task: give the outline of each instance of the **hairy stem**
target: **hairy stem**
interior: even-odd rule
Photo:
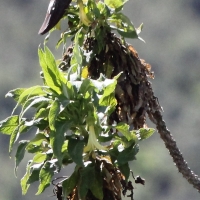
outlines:
[[[163,140],[167,149],[168,149],[170,154],[172,157],[175,164],[179,171],[183,176],[185,178],[186,178],[189,183],[193,185],[194,189],[195,187],[200,193],[200,178],[189,168],[187,163],[184,159],[182,155],[182,154],[177,146],[176,142],[170,132],[167,128],[164,120],[163,119],[161,112],[157,110],[153,114],[152,112],[155,121],[153,122],[156,124],[158,132],[159,132],[160,136]]]

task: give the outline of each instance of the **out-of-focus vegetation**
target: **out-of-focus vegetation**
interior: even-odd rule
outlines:
[[[185,158],[192,169],[198,174],[200,174],[200,161],[198,153],[200,150],[200,111],[200,45],[199,41],[200,29],[200,4],[198,0],[181,0],[177,1],[169,0],[156,0],[152,1],[144,0],[132,0],[126,6],[126,11],[136,27],[144,22],[144,29],[141,35],[146,42],[145,44],[137,40],[131,40],[129,41],[136,49],[141,57],[151,64],[156,77],[153,83],[155,94],[159,99],[161,105],[164,109],[164,116],[165,120]],[[37,48],[39,44],[43,42],[44,37],[37,35],[40,26],[44,19],[49,1],[45,0],[35,1],[31,0],[27,1],[20,0],[16,1],[12,0],[7,0],[1,3],[0,10],[1,21],[0,26],[0,65],[1,69],[0,78],[0,104],[1,120],[8,116],[14,106],[14,102],[10,99],[4,99],[4,95],[11,89],[18,87],[34,85],[41,82],[39,75],[40,69],[37,56]],[[144,187],[139,185],[134,191],[136,200],[153,199],[160,199],[164,200],[177,199],[186,200],[190,199],[195,200],[199,200],[199,193],[188,184],[177,171],[163,143],[158,134],[154,134],[151,138],[140,144],[140,151],[137,157],[138,161],[133,162],[132,167],[139,175],[146,179],[146,184]],[[13,166],[14,168],[14,159],[9,159],[8,150],[8,137],[0,134],[0,161],[1,165],[0,178],[0,200],[28,199],[43,200],[51,198],[56,200],[56,197],[49,197],[52,193],[47,191],[42,196],[32,196],[38,190],[33,186],[26,196],[21,196],[20,179],[25,170],[25,166],[20,168],[17,179],[14,179]],[[59,31],[51,36],[51,42],[47,45],[53,50],[60,33]],[[61,49],[56,55],[60,55]]]

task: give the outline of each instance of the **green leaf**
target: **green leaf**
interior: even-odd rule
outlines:
[[[11,153],[14,143],[16,142],[19,136],[19,127],[16,127],[16,128],[12,133],[10,137],[9,148],[9,153]]]
[[[109,7],[114,9],[118,9],[124,5],[128,0],[104,0],[105,4]]]
[[[138,152],[139,150],[139,145],[135,145],[133,146],[135,147],[131,146],[127,148],[121,152],[119,154],[117,158],[118,164],[120,166],[126,164],[128,162],[136,159],[135,156]]]
[[[84,36],[81,32],[83,30],[81,29],[75,34],[74,45],[73,51],[72,53],[72,57],[70,63],[72,67],[71,68],[69,71],[73,71],[71,72],[73,73],[77,72],[78,66],[80,71],[80,68],[82,65],[82,52],[80,48],[80,42]],[[81,73],[79,72],[80,74],[78,75],[81,75]]]
[[[60,111],[60,105],[57,99],[55,100],[54,100],[50,108],[49,114],[48,119],[49,117],[49,126],[52,131],[56,131],[55,127],[55,123],[57,119],[57,117]]]
[[[64,198],[65,200],[66,198],[73,190],[77,185],[78,184],[79,176],[78,171],[74,171],[72,175],[67,179],[63,181],[62,185]]]
[[[107,20],[110,22],[115,24],[117,26],[112,26],[111,24],[111,27],[112,29],[117,30],[120,35],[126,38],[138,38],[138,35],[139,31],[137,34],[137,31],[132,23],[129,18],[122,13],[115,13]]]
[[[92,183],[91,181],[90,188],[90,189],[92,193],[97,199],[102,200],[104,195],[103,194],[103,185],[102,181],[103,181],[100,171],[95,170],[94,175],[94,179]]]
[[[95,169],[93,165],[94,164],[88,164],[88,165],[80,170],[80,184],[78,185],[78,189],[80,197],[80,199],[85,199],[85,197],[92,184],[94,184],[95,174]]]
[[[40,108],[42,109],[39,109],[37,113],[35,115],[35,119],[42,118],[44,119],[48,117],[49,113],[49,109],[45,108]]]
[[[18,100],[20,96],[26,89],[27,88],[19,88],[12,90],[7,93],[6,96],[7,97],[12,97],[15,101],[19,101]]]
[[[119,168],[121,172],[125,177],[125,180],[128,181],[130,173],[130,168],[128,162],[124,164],[119,166]]]
[[[84,198],[87,194],[89,189],[96,198],[102,200],[103,198],[103,182],[100,170],[96,168],[95,167],[92,163],[89,162],[84,164],[88,165],[87,166],[81,169],[80,172],[80,185],[79,183],[78,188],[79,194],[81,199],[85,199]]]
[[[155,131],[155,129],[151,128],[142,128],[138,130],[137,133],[139,132],[140,138],[140,140],[146,139],[150,137],[152,134],[153,136],[153,134]]]
[[[36,181],[39,181],[39,174],[41,169],[44,164],[45,163],[40,163],[38,164],[33,164],[30,169],[30,175],[27,181],[28,184],[30,184]]]
[[[58,160],[59,165],[61,166],[62,162],[62,157],[63,159],[62,152],[62,147],[64,143],[65,138],[64,135],[65,131],[64,129],[64,125],[59,123],[57,123],[56,126],[56,131],[51,131],[50,134],[50,143],[52,147],[53,151],[53,153]]]
[[[47,86],[48,86],[54,91],[58,94],[61,94],[62,92],[61,80],[60,73],[56,65],[55,59],[53,55],[47,47],[45,46],[45,50],[44,53],[40,47],[38,50],[38,52],[40,64],[42,68],[44,75],[45,82]]]
[[[77,165],[82,166],[83,166],[83,160],[82,156],[83,152],[84,143],[83,141],[76,139],[71,139],[73,138],[69,139],[68,148],[68,152],[72,159]]]
[[[117,102],[115,98],[115,93],[114,93],[117,82],[116,80],[112,79],[106,79],[103,83],[103,84],[105,87],[103,94],[99,101],[99,104],[103,106],[114,106],[118,103]]]
[[[2,132],[4,134],[10,135],[15,131],[19,124],[19,117],[18,115],[14,115],[12,116],[11,116],[0,122],[0,132]]]
[[[46,162],[45,164],[40,171],[39,176],[40,184],[38,188],[38,190],[36,194],[37,195],[41,194],[50,184],[52,178],[54,174],[54,170],[51,163],[50,162]]]
[[[129,142],[132,138],[129,128],[131,127],[129,125],[123,122],[120,122],[120,124],[119,122],[115,128],[124,135],[127,139]]]
[[[30,184],[36,181],[39,181],[39,175],[40,171],[38,168],[37,170],[33,170],[30,175],[27,181],[28,184]]]
[[[83,34],[81,32],[82,29],[80,29],[75,35],[75,41],[74,39],[75,44],[73,50],[73,56],[75,56],[75,59],[78,65],[79,64],[81,67],[82,63],[82,53],[80,49],[80,40],[83,36]]]
[[[47,139],[44,134],[40,133],[39,133],[37,134],[36,135],[34,139],[33,137],[32,141],[31,139],[28,145],[27,144],[27,149],[30,145],[39,146],[40,146],[42,142],[47,141]]]
[[[30,153],[36,153],[42,151],[40,150],[44,151],[44,147],[41,147],[42,143],[44,142],[48,142],[48,141],[44,134],[39,133],[39,134],[36,135],[35,138],[30,141],[26,148],[26,150]]]
[[[28,180],[30,176],[30,168],[32,163],[33,162],[29,161],[26,168],[26,173],[21,180],[21,183],[22,193],[24,196],[27,192],[30,185],[30,184],[27,183]]]
[[[17,169],[21,161],[23,160],[26,149],[26,147],[29,142],[30,141],[24,140],[23,140],[18,143],[20,143],[17,149],[17,151],[15,157],[15,174],[16,176]]]
[[[47,157],[46,153],[40,153],[40,152],[36,154],[33,158],[33,162],[36,163],[41,163],[45,161]]]
[[[30,109],[30,108],[35,106],[36,104],[40,104],[40,107],[42,103],[47,103],[45,104],[49,103],[50,99],[47,98],[42,96],[36,96],[34,97],[33,97],[29,99],[24,103],[23,110],[21,114],[22,117],[26,111]]]
[[[54,72],[55,76],[57,79],[58,83],[64,82],[63,83],[65,84],[67,82],[65,77],[64,77],[63,73],[60,72],[56,64],[56,62],[55,58],[53,54],[47,46],[44,46],[44,48],[46,55],[46,62],[49,69],[53,71],[51,72]]]
[[[105,19],[109,17],[110,15],[110,9],[108,7],[104,2],[99,1],[98,0],[97,7],[101,15],[103,15]],[[102,26],[101,31],[103,28]],[[96,30],[99,31],[99,30],[100,29]],[[95,35],[96,37],[96,34]]]
[[[79,89],[79,93],[83,94],[85,98],[86,97],[89,97],[90,94],[94,89],[95,88],[90,80],[91,79],[84,79],[82,82],[82,83]]]
[[[18,104],[22,105],[29,99],[36,96],[45,96],[46,94],[43,90],[43,86],[35,86],[25,89],[24,90],[18,98]]]

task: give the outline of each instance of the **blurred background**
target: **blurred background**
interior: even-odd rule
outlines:
[[[200,175],[200,159],[199,155],[200,149],[200,44],[199,40],[200,36],[200,0],[181,0],[177,1],[171,0],[156,0],[152,1],[146,0],[131,0],[125,6],[124,13],[129,16],[136,27],[144,22],[144,28],[140,36],[147,42],[145,43],[135,39],[127,41],[132,44],[138,52],[140,57],[144,59],[152,65],[152,69],[155,73],[155,78],[152,82],[155,94],[157,96],[164,111],[163,115],[169,129],[173,135],[186,160],[191,168],[196,173]],[[37,50],[39,44],[43,42],[45,36],[39,36],[37,33],[44,19],[49,1],[47,0],[7,0],[1,2],[0,11],[0,67],[1,71],[0,76],[0,120],[4,119],[10,115],[15,104],[13,100],[9,98],[5,99],[4,96],[10,90],[18,87],[31,86],[43,83],[39,77],[40,68],[38,63]],[[135,176],[138,175],[146,179],[146,186],[134,185],[134,200],[154,199],[165,200],[200,200],[200,195],[182,176],[177,170],[158,133],[155,133],[151,138],[140,143],[140,151],[137,156],[137,160],[130,164]],[[56,199],[56,197],[48,197],[52,195],[52,187],[46,190],[42,195],[38,196],[33,195],[37,192],[38,183],[34,184],[29,190],[27,195],[21,196],[20,180],[25,172],[25,165],[28,159],[22,162],[18,171],[18,178],[14,177],[14,160],[15,150],[10,160],[8,153],[9,138],[5,135],[0,135],[0,200],[12,200],[16,199],[27,200],[39,200]],[[55,45],[60,33],[58,30],[52,34],[48,45],[58,59],[61,54],[62,49],[56,50]],[[71,172],[65,167],[66,176]],[[154,127],[151,123],[149,127]]]

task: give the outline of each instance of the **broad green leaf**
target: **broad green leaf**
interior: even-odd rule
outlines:
[[[130,173],[130,168],[128,162],[127,163],[122,165],[118,166],[122,174],[125,176],[125,180],[128,181]]]
[[[30,184],[36,181],[39,181],[39,175],[40,171],[38,168],[37,170],[33,170],[30,175],[27,181],[28,184]]]
[[[17,169],[21,161],[23,160],[26,149],[26,147],[29,142],[30,141],[25,140],[23,140],[19,142],[19,145],[16,152],[15,159],[15,174],[16,176]]]
[[[42,108],[40,109],[39,109],[37,113],[35,115],[35,119],[42,118],[44,119],[48,117],[49,111],[50,110],[46,108]]]
[[[98,54],[100,54],[105,47],[106,46],[106,42],[105,38],[107,34],[108,31],[110,31],[110,27],[106,24],[105,26],[99,27],[94,29],[95,37],[95,39],[97,43],[94,47],[96,49],[92,50]],[[104,13],[103,13],[107,19],[107,15],[111,16],[110,15],[110,14],[109,10],[107,6],[105,6]],[[94,56],[96,55],[91,54],[87,55],[91,57],[87,57],[90,59]],[[100,0],[99,3],[101,2],[102,3]]]
[[[117,82],[117,81],[113,79],[114,80],[110,79],[106,79],[103,83],[103,84],[105,87],[104,92],[102,96],[99,101],[99,104],[103,106],[114,106],[118,103],[117,102],[115,98],[115,94],[114,93]]]
[[[153,136],[153,134],[155,131],[155,129],[151,128],[142,128],[138,130],[140,136],[140,140],[146,139],[150,137],[152,134]]]
[[[22,194],[25,195],[26,194],[28,189],[30,185],[30,184],[27,183],[28,180],[30,176],[30,170],[32,162],[30,161],[29,161],[26,168],[26,172],[22,179],[21,178],[21,182]]]
[[[31,145],[40,146],[42,142],[47,141],[47,139],[44,134],[40,133],[36,134],[35,138],[32,139],[32,141],[31,139],[28,145],[27,146],[28,149],[29,145]]]
[[[103,181],[100,171],[95,170],[94,173],[94,180],[95,181],[91,182],[90,187],[90,189],[92,193],[97,199],[102,200],[103,200],[103,195],[104,197],[103,190],[103,183],[102,183]]]
[[[44,103],[46,104],[50,102],[50,99],[42,96],[37,96],[33,97],[29,99],[24,103],[23,110],[21,114],[22,117],[26,111],[30,109],[30,108],[35,106],[35,105]]]
[[[62,152],[62,147],[64,143],[65,138],[64,135],[65,131],[64,129],[64,125],[59,123],[57,123],[56,126],[56,131],[51,131],[50,134],[50,143],[52,147],[53,151],[53,153],[58,160],[59,165],[61,166],[62,162],[62,157],[63,159]]]
[[[61,84],[63,82],[65,84],[67,82],[65,78],[64,77],[63,73],[60,72],[57,66],[55,58],[53,54],[47,46],[44,46],[44,50],[46,54],[46,62],[49,69],[53,71],[51,72],[54,72],[56,79],[57,77],[57,82]]]
[[[79,176],[78,171],[74,171],[72,175],[67,179],[63,181],[62,185],[64,198],[65,200],[66,198],[73,190],[78,184],[78,182]]]
[[[30,175],[27,181],[28,184],[30,184],[36,181],[39,181],[39,175],[40,171],[44,164],[45,163],[40,163],[38,164],[33,164],[30,169]]]
[[[60,111],[60,105],[58,100],[56,98],[56,101],[55,99],[51,105],[48,117],[49,119],[49,126],[52,131],[56,131],[55,124],[55,123],[57,119],[57,117]]]
[[[138,152],[139,150],[139,145],[135,145],[133,146],[135,147],[131,146],[127,148],[121,152],[119,154],[117,158],[118,164],[119,166],[122,165],[126,164],[128,162],[136,159],[135,156]]]
[[[83,152],[84,142],[80,140],[76,139],[70,139],[68,143],[68,152],[72,159],[77,165],[82,166],[83,164],[83,158],[82,156]]]
[[[43,86],[35,86],[25,89],[24,90],[18,98],[18,104],[22,105],[29,99],[36,96],[45,96],[46,94],[43,90]]]
[[[40,65],[42,68],[44,75],[45,82],[47,86],[48,86],[54,91],[58,94],[61,94],[62,92],[61,82],[59,74],[59,71],[56,65],[55,59],[50,51],[47,47],[45,47],[45,51],[43,52],[44,51],[40,48],[38,49],[38,53],[39,57]]]
[[[128,0],[104,0],[105,4],[109,7],[113,9],[118,9],[124,5]]]
[[[74,96],[75,98],[76,93],[72,84],[74,84],[69,81],[67,81],[66,86],[65,96],[66,96],[68,100],[73,99],[74,99]]]
[[[121,143],[121,140],[115,139],[112,143],[113,148],[109,150],[109,154],[111,157],[112,163],[116,163],[114,162],[116,161],[119,154],[118,147]]]
[[[19,117],[18,115],[14,115],[12,116],[11,116],[0,122],[0,132],[2,132],[4,134],[10,135],[15,131],[19,124]]]
[[[54,174],[54,170],[51,163],[50,162],[46,162],[45,164],[40,171],[39,176],[40,184],[38,188],[38,190],[36,194],[37,195],[41,194],[50,184],[52,178]]]
[[[90,94],[91,96],[91,93],[94,89],[94,87],[90,80],[91,79],[84,79],[82,82],[81,87],[80,85],[79,93],[83,94],[85,98],[89,97]]]
[[[36,135],[34,139],[30,140],[29,144],[26,146],[26,150],[30,153],[37,153],[45,150],[44,149],[41,145],[43,142],[48,142],[48,141],[44,134],[39,133],[39,134]]]
[[[80,184],[78,185],[78,189],[80,197],[80,199],[85,199],[85,197],[92,184],[94,184],[95,176],[95,169],[93,165],[94,164],[89,164],[89,165],[85,167],[80,170]]]
[[[45,161],[47,157],[48,156],[44,153],[40,153],[40,152],[36,154],[33,158],[33,162],[36,163],[41,163]]]
[[[95,166],[89,161],[90,162],[85,162],[85,167],[80,169],[80,184],[78,185],[79,189],[79,193],[80,197],[84,198],[88,191],[90,188],[90,190],[97,199],[103,199],[102,182],[102,178],[101,174],[99,170],[95,168]]]
[[[138,36],[137,31],[132,23],[129,18],[122,13],[116,13],[112,15],[108,20],[110,23],[114,23],[116,25],[114,26],[111,25],[111,27],[112,29],[117,30],[120,35],[126,38],[138,38]]]
[[[104,3],[100,1],[97,3],[97,7],[101,15],[102,15],[106,18],[108,18],[110,15],[110,11],[107,5]],[[100,28],[103,29],[103,28],[104,27]]]
[[[7,97],[12,97],[15,101],[19,101],[18,100],[20,96],[26,89],[27,88],[19,88],[12,90],[7,93],[6,96]]]
[[[104,95],[100,98],[99,103],[101,106],[110,106],[111,107],[108,111],[112,109],[113,111],[112,107],[113,107],[117,105],[117,101],[114,94],[110,94],[112,95]]]
[[[131,127],[129,125],[123,122],[120,122],[120,124],[119,122],[115,128],[124,135],[127,139],[129,142],[132,138],[131,135],[129,128]]]

